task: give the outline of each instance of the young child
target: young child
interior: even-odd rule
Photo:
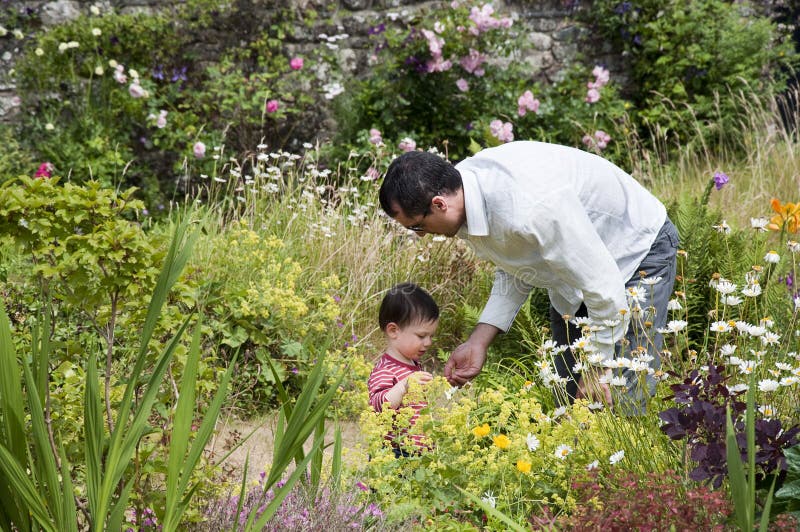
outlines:
[[[426,405],[422,403],[403,405],[403,399],[409,388],[409,379],[414,379],[422,384],[429,382],[434,377],[429,373],[421,370],[419,361],[431,344],[433,335],[438,327],[439,310],[438,305],[426,291],[412,283],[401,283],[389,289],[382,301],[379,312],[379,325],[384,334],[386,345],[384,353],[374,367],[368,381],[370,404],[378,413],[385,407],[396,409],[407,405],[415,410],[410,422],[411,427],[416,421],[420,412]],[[386,436],[392,443],[396,456],[407,455],[400,447],[400,439],[408,432],[405,430],[397,435],[391,433]],[[426,447],[420,435],[412,435],[414,445],[422,448]]]

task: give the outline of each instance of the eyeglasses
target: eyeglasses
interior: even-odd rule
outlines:
[[[423,221],[431,211],[429,207],[423,214],[421,220],[416,223],[412,225],[405,227],[409,230],[417,233],[422,232],[426,232],[422,225]]]

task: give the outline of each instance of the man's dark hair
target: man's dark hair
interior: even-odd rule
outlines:
[[[388,323],[396,323],[401,329],[413,323],[433,321],[439,319],[439,307],[431,296],[424,289],[413,283],[405,282],[396,285],[389,289],[381,302],[379,313],[379,320],[380,330],[385,331]]]
[[[406,216],[412,217],[426,214],[431,204],[431,200],[437,195],[454,192],[462,188],[462,181],[459,173],[451,163],[437,155],[421,151],[411,151],[401,155],[391,163],[381,186],[379,196],[381,206],[386,213],[393,218],[398,214],[394,207],[398,205]]]

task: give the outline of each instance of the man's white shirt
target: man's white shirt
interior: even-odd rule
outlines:
[[[603,158],[575,148],[538,142],[519,141],[484,150],[456,165],[463,182],[466,221],[457,235],[468,241],[478,256],[497,265],[493,289],[479,320],[507,332],[533,286],[547,289],[552,306],[562,315],[574,315],[581,303],[585,302],[590,318],[597,324],[621,320],[620,325],[598,332],[594,338],[598,348],[607,355],[613,354],[613,345],[626,333],[629,316],[625,286],[647,254],[666,218],[666,210],[662,203],[628,174]]]

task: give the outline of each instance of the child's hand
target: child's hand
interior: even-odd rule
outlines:
[[[418,371],[408,376],[409,383],[414,382],[421,384],[425,384],[433,380],[433,376],[431,373],[423,371]]]

